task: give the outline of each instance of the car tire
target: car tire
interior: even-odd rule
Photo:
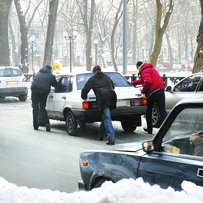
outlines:
[[[66,129],[68,134],[72,136],[76,136],[77,134],[77,121],[76,119],[71,111],[69,111],[66,116]]]
[[[27,99],[27,95],[21,95],[18,97],[20,101],[26,101]]]
[[[133,119],[126,119],[121,121],[121,125],[123,129],[126,133],[131,133],[135,131],[137,126],[136,127],[135,120]]]
[[[160,117],[160,113],[158,108],[155,104],[152,109],[152,126],[156,128],[160,127],[161,120]]]

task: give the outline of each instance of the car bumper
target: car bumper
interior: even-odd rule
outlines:
[[[140,116],[144,114],[145,114],[147,107],[145,106],[135,106],[131,107],[117,107],[116,109],[112,110],[112,120],[120,120],[124,119],[128,117],[133,117]],[[101,114],[99,110],[99,109],[80,110],[77,109],[72,109],[72,111],[76,117],[82,120],[93,122],[96,121],[100,121],[101,119]]]
[[[87,192],[87,187],[85,183],[81,180],[78,181],[78,186],[79,190],[86,190]]]
[[[27,95],[28,93],[28,88],[26,87],[13,87],[11,88],[0,88],[0,98],[1,96],[3,97],[10,96],[14,96]]]

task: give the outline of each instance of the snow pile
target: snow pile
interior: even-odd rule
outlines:
[[[183,191],[175,191],[171,188],[165,189],[161,189],[158,185],[151,186],[147,183],[144,183],[142,179],[140,178],[136,180],[130,179],[124,179],[114,184],[111,182],[105,182],[101,187],[88,192],[83,191],[71,193],[70,194],[63,192],[56,191],[52,191],[47,189],[43,190],[37,189],[30,189],[26,187],[19,187],[6,181],[6,180],[0,177],[0,202],[3,203],[130,203],[134,202],[139,203],[162,203],[177,202],[192,203],[190,202],[199,203],[203,203],[203,187],[197,186],[193,183],[184,181],[182,184]]]

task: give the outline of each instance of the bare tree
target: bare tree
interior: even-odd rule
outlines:
[[[8,18],[10,9],[12,2],[12,0],[0,0],[0,51],[1,49],[0,58],[0,65],[10,65],[9,54],[9,50],[8,33]]]
[[[197,47],[194,59],[194,62],[193,71],[191,72],[195,73],[200,71],[203,70],[203,0],[200,0],[201,14],[201,21],[199,27],[199,29],[197,37]]]
[[[57,15],[58,5],[59,0],[50,0],[49,3],[49,10],[48,23],[46,39],[45,48],[44,58],[43,65],[44,67],[47,64],[51,64],[52,60],[52,56],[53,40],[55,27]]]
[[[152,53],[150,57],[150,63],[153,63],[151,64],[156,65],[158,57],[160,53],[162,44],[163,36],[165,32],[169,22],[169,20],[171,16],[173,9],[173,0],[169,0],[168,10],[167,11],[164,17],[164,21],[162,18],[163,12],[163,5],[161,0],[156,0],[157,10],[156,22],[155,31],[155,40],[153,49]],[[162,23],[163,21],[163,25]]]
[[[40,1],[34,9],[34,10],[29,21],[30,22],[26,22],[26,15],[28,12],[30,8],[31,3],[29,0],[27,9],[24,13],[23,11],[20,0],[14,0],[14,2],[16,9],[19,21],[20,26],[21,40],[21,61],[22,67],[21,67],[23,72],[26,73],[29,71],[28,68],[28,31],[31,23],[34,17],[37,10],[37,9],[43,1],[43,0]]]
[[[76,1],[79,7],[85,29],[86,39],[86,64],[88,72],[90,69],[91,71],[92,59],[92,55],[91,51],[92,47],[92,43],[93,25],[94,21],[95,7],[95,0],[91,0],[90,7],[89,9],[89,5],[88,0],[84,0],[81,2],[78,0]]]

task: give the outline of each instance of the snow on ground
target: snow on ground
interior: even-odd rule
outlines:
[[[171,188],[166,189],[162,189],[157,185],[151,186],[147,183],[144,183],[142,179],[140,178],[136,180],[130,179],[124,179],[116,183],[108,182],[104,183],[101,188],[94,189],[88,192],[84,191],[75,192],[70,194],[62,192],[57,191],[53,191],[46,189],[42,190],[33,188],[30,189],[26,187],[19,187],[13,184],[8,182],[4,179],[0,177],[0,202],[3,203],[134,203],[132,202],[141,203],[167,203],[171,202],[178,203],[182,202],[187,203],[203,203],[203,187],[197,186],[193,183],[184,181],[182,184],[182,191],[175,191]]]

